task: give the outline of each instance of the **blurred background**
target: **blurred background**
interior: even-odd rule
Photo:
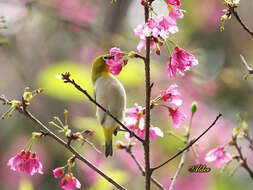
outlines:
[[[133,29],[144,22],[144,12],[139,0],[118,0],[115,4],[108,0],[44,0],[32,2],[28,0],[0,0],[0,66],[1,70],[0,79],[0,94],[4,94],[10,99],[20,99],[25,87],[35,88],[44,88],[44,92],[33,100],[29,110],[45,124],[53,120],[53,116],[57,116],[63,119],[63,110],[68,108],[71,130],[76,131],[90,129],[94,131],[94,136],[89,139],[97,146],[99,150],[103,151],[103,136],[102,131],[95,118],[95,106],[90,103],[86,97],[71,86],[55,78],[56,74],[69,71],[76,82],[93,94],[93,88],[90,78],[92,61],[96,56],[108,52],[111,47],[117,47],[126,52],[135,51],[139,38],[134,35]],[[182,9],[186,10],[184,18],[178,20],[179,33],[170,36],[178,45],[195,55],[199,61],[199,65],[194,67],[183,76],[179,76],[171,81],[168,77],[166,71],[169,56],[164,46],[159,57],[152,53],[151,72],[151,80],[155,83],[152,92],[152,97],[159,95],[161,89],[166,89],[172,84],[178,84],[179,90],[183,95],[182,111],[190,116],[190,105],[195,99],[199,106],[193,121],[191,137],[196,137],[207,128],[220,111],[224,116],[211,131],[200,140],[194,148],[199,158],[197,159],[192,150],[187,153],[187,160],[184,168],[175,186],[175,190],[236,190],[240,188],[247,190],[252,190],[253,182],[243,168],[239,169],[231,178],[230,173],[238,164],[234,161],[223,171],[215,168],[210,162],[211,172],[206,174],[194,174],[187,171],[190,166],[198,163],[198,159],[202,160],[209,150],[220,145],[224,145],[230,141],[233,127],[239,127],[236,121],[238,114],[248,113],[248,122],[252,137],[253,109],[252,93],[253,89],[253,79],[250,75],[247,81],[242,79],[247,70],[242,63],[239,55],[243,54],[249,64],[253,64],[253,46],[252,39],[242,28],[237,21],[233,18],[226,23],[224,32],[219,31],[221,17],[224,6],[220,0],[197,0],[193,1],[182,1]],[[13,117],[0,121],[0,190],[29,190],[60,189],[58,184],[59,180],[53,178],[52,169],[65,165],[71,154],[51,139],[47,138],[40,140],[37,144],[37,153],[44,167],[44,175],[36,175],[32,177],[11,171],[7,165],[8,159],[23,149],[33,131],[40,130],[33,123],[16,112]],[[144,179],[129,155],[123,150],[118,150],[114,145],[114,156],[106,159],[103,154],[99,154],[87,145],[82,146],[76,142],[76,147],[84,156],[114,179],[129,189],[144,189]],[[152,166],[157,165],[178,151],[184,144],[168,132],[171,131],[183,137],[184,127],[178,130],[174,130],[167,110],[158,108],[152,111],[152,125],[161,128],[164,133],[164,137],[151,142],[151,150]],[[130,61],[118,77],[125,87],[127,95],[127,108],[133,107],[135,103],[144,106],[144,66],[141,60],[134,59]],[[110,190],[115,188],[82,163],[78,162],[73,172],[82,184],[82,189]],[[168,189],[181,158],[178,158],[153,174]],[[253,30],[253,1],[247,0],[241,2],[238,11],[244,22]],[[247,142],[240,141],[250,166],[253,167],[253,154],[247,147]],[[154,7],[157,12],[168,15],[168,11],[164,2],[155,0]],[[137,158],[144,165],[142,145],[138,144],[132,149]],[[122,132],[113,141],[119,140],[127,142]],[[7,106],[0,106],[1,114],[7,110]],[[233,155],[234,149],[226,149]],[[189,124],[188,119],[183,126]],[[51,128],[56,133],[57,129]]]

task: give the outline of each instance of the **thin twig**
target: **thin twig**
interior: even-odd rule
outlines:
[[[249,74],[253,74],[253,69],[249,66],[247,62],[243,56],[243,55],[240,54],[240,57],[243,63],[247,69]]]
[[[111,178],[104,173],[104,172],[99,169],[85,158],[76,151],[73,147],[69,145],[61,139],[50,130],[41,122],[28,111],[29,110],[24,109],[24,107],[22,107],[18,109],[18,111],[31,120],[38,125],[45,131],[47,131],[43,133],[46,133],[46,136],[49,136],[55,140],[60,144],[62,145],[71,152],[75,155],[75,157],[84,163],[99,174],[100,175],[106,179],[109,183],[113,184],[116,188],[121,190],[125,190],[126,189]],[[2,100],[5,104],[6,102],[6,100],[9,101],[5,98],[4,99],[2,95],[0,98],[1,102]]]
[[[132,158],[138,167],[141,172],[144,177],[145,175],[145,171],[143,167],[139,161],[137,159],[133,153],[131,149],[131,147],[126,147],[126,149],[125,149],[128,154],[129,152],[129,154]],[[151,176],[151,180],[159,189],[164,190],[166,189],[162,186],[163,185],[159,183],[155,178]]]
[[[150,190],[150,184],[152,172],[150,165],[150,100],[151,96],[150,79],[150,49],[151,39],[150,37],[146,37],[146,48],[145,67],[145,82],[146,96],[146,100],[145,105],[146,103],[145,118],[145,143],[143,143],[144,148],[145,166],[145,182],[146,190]],[[145,23],[147,23],[149,19],[149,8],[151,4],[151,1],[144,6]]]
[[[173,190],[174,187],[177,179],[184,165],[187,151],[184,151],[182,154],[182,156],[177,170],[174,176],[170,186],[169,190]],[[190,142],[190,131],[192,123],[193,115],[192,113],[190,120],[188,128],[186,131],[187,131],[185,135],[186,139],[186,143],[185,141],[186,146],[189,146]]]
[[[154,171],[160,168],[168,163],[173,160],[180,155],[185,151],[187,150],[195,143],[204,135],[215,125],[218,120],[222,115],[220,112],[219,114],[210,126],[201,134],[195,139],[190,141],[190,144],[177,153],[166,161],[159,165],[150,169],[153,171]]]
[[[242,153],[241,147],[238,145],[237,140],[236,138],[234,141],[234,144],[233,144],[239,154],[239,158],[242,162],[241,166],[248,172],[251,178],[252,180],[253,178],[253,171],[248,165],[246,158],[245,159]]]
[[[232,14],[234,15],[237,20],[248,34],[253,38],[253,32],[248,28],[249,27],[245,25],[242,21],[239,15],[235,9],[237,7],[233,7],[229,5],[229,9]]]
[[[63,79],[65,83],[70,83],[75,86],[76,90],[77,89],[85,95],[86,95],[91,102],[97,106],[108,115],[113,118],[116,122],[128,132],[130,133],[130,136],[133,136],[141,142],[143,142],[145,141],[138,136],[132,131],[130,130],[120,121],[113,115],[112,114],[109,110],[106,109],[101,105],[94,99],[90,96],[88,92],[85,90],[72,79],[71,81],[70,77],[69,79],[70,75],[69,73],[64,73],[66,74],[62,74]]]

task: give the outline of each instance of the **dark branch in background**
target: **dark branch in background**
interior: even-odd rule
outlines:
[[[132,131],[130,130],[120,121],[106,109],[97,102],[96,101],[96,100],[91,97],[88,92],[80,87],[80,85],[79,85],[72,79],[70,79],[70,73],[64,73],[66,74],[62,74],[63,79],[65,83],[70,83],[75,86],[76,90],[77,89],[85,95],[86,95],[91,102],[97,106],[102,110],[108,115],[114,119],[120,126],[128,132],[130,133],[130,136],[133,136],[141,142],[144,142],[143,139],[142,139],[138,136]]]
[[[253,172],[252,170],[248,165],[246,158],[244,158],[241,148],[238,144],[237,141],[237,140],[236,138],[233,142],[233,144],[237,151],[239,155],[239,160],[240,160],[242,161],[240,165],[248,172],[252,180],[253,180]]]
[[[146,100],[145,104],[146,108],[145,113],[145,143],[143,143],[144,150],[145,164],[145,182],[146,190],[150,190],[150,184],[152,172],[150,165],[150,100],[151,96],[150,79],[150,51],[151,37],[146,37],[146,48],[145,67],[145,89],[146,91],[145,96]],[[145,23],[147,23],[149,19],[149,8],[152,2],[147,0],[145,5],[144,8]]]
[[[232,14],[234,15],[237,20],[241,25],[245,31],[249,33],[252,38],[253,38],[253,32],[248,28],[249,27],[245,25],[242,21],[239,15],[235,9],[237,7],[231,7],[233,6],[229,5],[229,9]]]
[[[144,177],[145,175],[145,171],[143,167],[139,161],[137,159],[133,153],[131,148],[133,147],[131,146],[127,146],[122,149],[126,149],[124,150],[129,154],[136,164],[141,172]],[[164,190],[166,189],[162,186],[163,185],[159,183],[156,179],[151,176],[151,180],[159,189]]]
[[[65,142],[56,135],[41,122],[35,117],[27,110],[24,102],[20,108],[17,108],[20,113],[31,120],[39,126],[44,130],[43,134],[52,138],[71,152],[72,152],[75,157],[84,163],[100,175],[106,179],[109,183],[113,184],[116,188],[121,190],[125,190],[125,188],[116,182],[111,178],[104,173],[104,172],[99,169],[85,158],[76,151],[72,146]],[[0,95],[0,100],[5,104],[9,104],[8,98],[7,100],[3,95],[1,97]]]
[[[154,171],[160,168],[168,163],[173,160],[180,155],[185,151],[187,150],[195,143],[204,135],[215,125],[218,120],[222,115],[220,112],[219,114],[211,125],[200,135],[195,139],[190,141],[190,144],[180,151],[173,156],[163,163],[155,167],[151,168],[152,171]]]

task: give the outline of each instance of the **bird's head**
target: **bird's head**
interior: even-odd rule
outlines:
[[[106,64],[106,59],[107,59],[111,56],[108,54],[106,54],[104,55],[99,56],[93,61],[92,66],[92,78],[93,84],[100,76],[105,75],[109,74],[107,75],[109,75],[110,66]]]

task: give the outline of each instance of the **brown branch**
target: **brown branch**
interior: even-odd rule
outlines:
[[[248,28],[249,27],[245,25],[242,21],[239,15],[235,9],[237,7],[231,7],[233,6],[229,5],[229,9],[231,13],[232,13],[243,28],[253,39],[253,32]]]
[[[151,95],[150,80],[150,45],[151,41],[150,37],[146,37],[146,48],[145,67],[145,82],[146,88],[145,86],[146,92],[146,101],[145,120],[145,143],[143,143],[144,148],[145,166],[145,182],[146,190],[150,190],[150,184],[152,172],[150,165],[150,99]],[[144,6],[145,23],[147,23],[149,19],[149,5],[151,5],[151,1]]]
[[[45,136],[49,136],[52,138],[67,149],[74,154],[75,157],[84,163],[99,174],[100,175],[106,179],[109,183],[113,184],[116,188],[121,190],[125,190],[126,189],[111,178],[104,173],[104,172],[99,169],[85,158],[76,151],[73,147],[69,145],[61,139],[50,130],[41,122],[28,111],[29,110],[24,109],[25,107],[21,106],[23,107],[18,108],[17,107],[18,111],[31,120],[43,129],[46,132],[42,132],[47,135]],[[8,100],[2,96],[1,95],[0,100],[3,101],[4,103],[8,103]]]
[[[239,158],[242,162],[241,166],[248,172],[251,178],[252,180],[253,178],[253,171],[248,165],[246,158],[245,159],[242,153],[241,147],[238,145],[237,140],[236,138],[233,142],[235,143],[233,144],[237,151],[239,155]]]
[[[135,156],[132,151],[131,146],[126,147],[124,148],[128,154],[129,154],[136,164],[141,172],[144,177],[145,175],[145,171],[143,167],[140,162],[139,162]],[[151,176],[151,180],[159,189],[164,190],[166,189],[162,186],[163,185],[159,183],[155,178]]]
[[[130,130],[120,121],[113,115],[112,114],[109,110],[106,109],[101,105],[94,99],[90,96],[88,92],[85,90],[72,79],[72,80],[68,77],[70,77],[70,73],[64,73],[66,74],[62,74],[63,79],[65,83],[70,83],[75,86],[75,88],[81,92],[88,97],[88,98],[91,102],[97,106],[102,110],[108,115],[112,118],[122,127],[128,132],[130,133],[130,136],[133,136],[141,142],[143,142],[145,141],[138,136],[132,131]]]
[[[163,163],[155,167],[151,168],[152,171],[154,171],[160,168],[168,163],[173,160],[180,155],[185,151],[187,150],[195,143],[204,135],[215,125],[218,120],[222,115],[220,112],[219,114],[210,126],[201,134],[195,139],[190,141],[190,144],[177,153],[173,156]]]

